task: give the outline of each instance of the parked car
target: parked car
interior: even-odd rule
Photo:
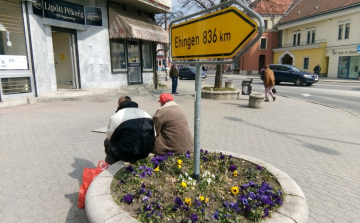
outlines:
[[[280,84],[282,82],[289,82],[293,83],[298,86],[300,86],[304,84],[308,85],[312,85],[313,83],[318,82],[318,75],[316,74],[307,72],[300,69],[296,67],[291,65],[281,64],[272,64],[268,66],[274,72],[275,78],[275,82],[276,84]]]
[[[196,68],[193,66],[184,66],[179,69],[179,78],[181,79],[186,78],[190,79],[195,80],[195,76]],[[205,71],[200,70],[201,74],[202,79],[203,78],[206,78],[207,75]]]

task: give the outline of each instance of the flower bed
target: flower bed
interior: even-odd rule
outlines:
[[[164,221],[177,222],[202,222],[207,221],[230,222],[257,222],[268,216],[283,203],[283,194],[279,184],[274,176],[264,168],[247,161],[218,153],[210,153],[201,150],[200,182],[196,183],[191,177],[193,170],[193,154],[188,153],[180,156],[174,156],[170,154],[163,156],[150,157],[140,160],[136,164],[128,165],[120,170],[115,176],[111,186],[111,192],[115,202],[119,204],[123,210],[142,222],[160,222]]]

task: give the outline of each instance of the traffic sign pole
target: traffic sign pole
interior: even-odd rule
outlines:
[[[170,62],[173,64],[196,64],[195,85],[195,105],[194,128],[194,166],[193,177],[198,183],[200,179],[200,128],[201,106],[201,81],[200,64],[219,64],[234,63],[238,61],[261,37],[264,30],[264,22],[261,16],[238,0],[231,0],[208,9],[182,18],[174,21],[170,23],[169,44],[170,42]],[[188,61],[188,59],[196,59],[211,58],[215,59],[222,58],[230,58],[235,57],[230,61],[221,60],[193,61]],[[241,11],[234,7],[227,8],[217,11],[220,8],[226,7],[233,4],[242,7],[247,13],[246,15]],[[259,30],[256,24],[250,17],[258,19],[259,25]],[[257,31],[257,36],[251,41],[250,40]],[[201,16],[191,20],[187,20],[197,16]],[[236,26],[230,26],[231,23],[236,24]],[[231,20],[236,18],[236,22]],[[220,51],[224,48],[224,52]],[[247,41],[250,41],[247,45]]]
[[[195,84],[195,109],[194,130],[194,167],[193,178],[198,182],[200,179],[200,127],[201,107],[201,78],[200,63],[196,63]]]

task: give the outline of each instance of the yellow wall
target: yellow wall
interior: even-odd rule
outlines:
[[[328,62],[326,56],[325,58],[325,53],[326,43],[320,43],[321,47],[320,48],[306,49],[302,49],[290,50],[286,51],[274,52],[274,63],[280,63],[281,63],[281,59],[280,62],[279,61],[280,57],[284,56],[285,54],[283,53],[287,52],[291,53],[294,57],[293,59],[294,63],[294,67],[295,66],[306,71],[313,73],[313,68],[319,63],[321,68],[321,72],[319,73],[327,73],[328,66]],[[309,57],[309,69],[304,69],[304,65],[303,65],[305,57]]]

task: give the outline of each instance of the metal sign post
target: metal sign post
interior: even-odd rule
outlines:
[[[193,177],[196,181],[200,181],[200,134],[201,100],[201,81],[200,64],[218,64],[235,63],[249,49],[259,40],[263,33],[264,27],[264,22],[261,16],[238,0],[231,0],[205,10],[193,14],[174,21],[170,23],[170,33],[169,37],[170,49],[170,62],[173,64],[196,64],[195,85],[195,106],[194,129],[194,170]],[[230,61],[188,61],[188,59],[207,59],[230,58],[236,56]],[[237,5],[247,12],[247,16],[237,8],[229,5]],[[257,23],[248,16],[256,18],[259,23],[259,28]],[[250,40],[257,32],[257,36],[251,41]],[[218,11],[216,10],[223,7],[228,7]],[[241,48],[249,41],[250,41],[242,50]],[[206,14],[205,13],[213,12],[214,13]],[[195,19],[187,20],[191,18]]]

